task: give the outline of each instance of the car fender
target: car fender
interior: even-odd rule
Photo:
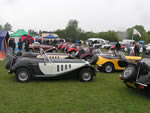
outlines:
[[[89,68],[87,69],[91,70],[91,71],[95,77],[96,75],[96,69],[94,67],[90,66],[85,66],[78,69],[80,71],[85,68]]]
[[[10,71],[12,73],[16,71],[17,69],[21,68],[25,68],[29,69],[29,70],[32,74],[32,69],[28,66],[30,65],[26,65],[28,64],[21,62],[23,63],[19,62],[16,62],[13,66]]]

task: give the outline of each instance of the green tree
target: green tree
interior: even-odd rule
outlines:
[[[65,35],[67,38],[71,38],[73,40],[78,40],[82,38],[80,36],[82,31],[79,27],[78,29],[78,21],[76,20],[71,20],[68,22],[68,26],[67,24],[65,31]]]
[[[5,25],[4,23],[3,30],[9,31],[12,31],[12,25],[7,22]]]
[[[38,33],[32,29],[29,29],[28,32],[29,34],[34,35],[38,35]]]

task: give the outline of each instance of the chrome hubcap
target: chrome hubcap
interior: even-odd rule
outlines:
[[[24,81],[28,79],[28,73],[24,71],[20,71],[22,72],[19,72],[18,76],[19,80]]]
[[[132,74],[133,67],[130,67],[126,69],[124,73],[124,76],[125,78]]]
[[[107,73],[108,72],[111,72],[112,71],[112,67],[113,66],[107,65],[105,69]]]
[[[87,81],[91,79],[91,74],[88,72],[84,72],[82,77],[83,79],[83,80]]]

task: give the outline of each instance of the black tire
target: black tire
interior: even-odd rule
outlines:
[[[114,70],[114,65],[111,63],[106,63],[105,65],[104,63],[103,70],[104,72],[109,73],[113,72]]]
[[[79,78],[81,82],[89,82],[93,80],[93,76],[94,76],[92,72],[87,68],[86,68],[84,69],[83,69],[80,71]]]
[[[132,65],[128,65],[130,66],[126,66],[128,67],[123,71],[122,78],[124,81],[132,81],[136,80],[137,72],[138,71],[136,67],[137,66]]]
[[[18,69],[17,69],[15,73],[16,75],[16,80],[20,82],[27,82],[31,80],[31,74],[29,70],[25,68],[20,68]]]

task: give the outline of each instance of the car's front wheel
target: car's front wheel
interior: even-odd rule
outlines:
[[[20,82],[27,82],[31,80],[31,74],[29,70],[25,68],[19,68],[18,70],[17,68],[15,75],[16,73],[16,80]]]
[[[81,70],[79,76],[80,81],[83,82],[88,82],[93,80],[93,74],[90,70],[86,68],[86,69]]]

